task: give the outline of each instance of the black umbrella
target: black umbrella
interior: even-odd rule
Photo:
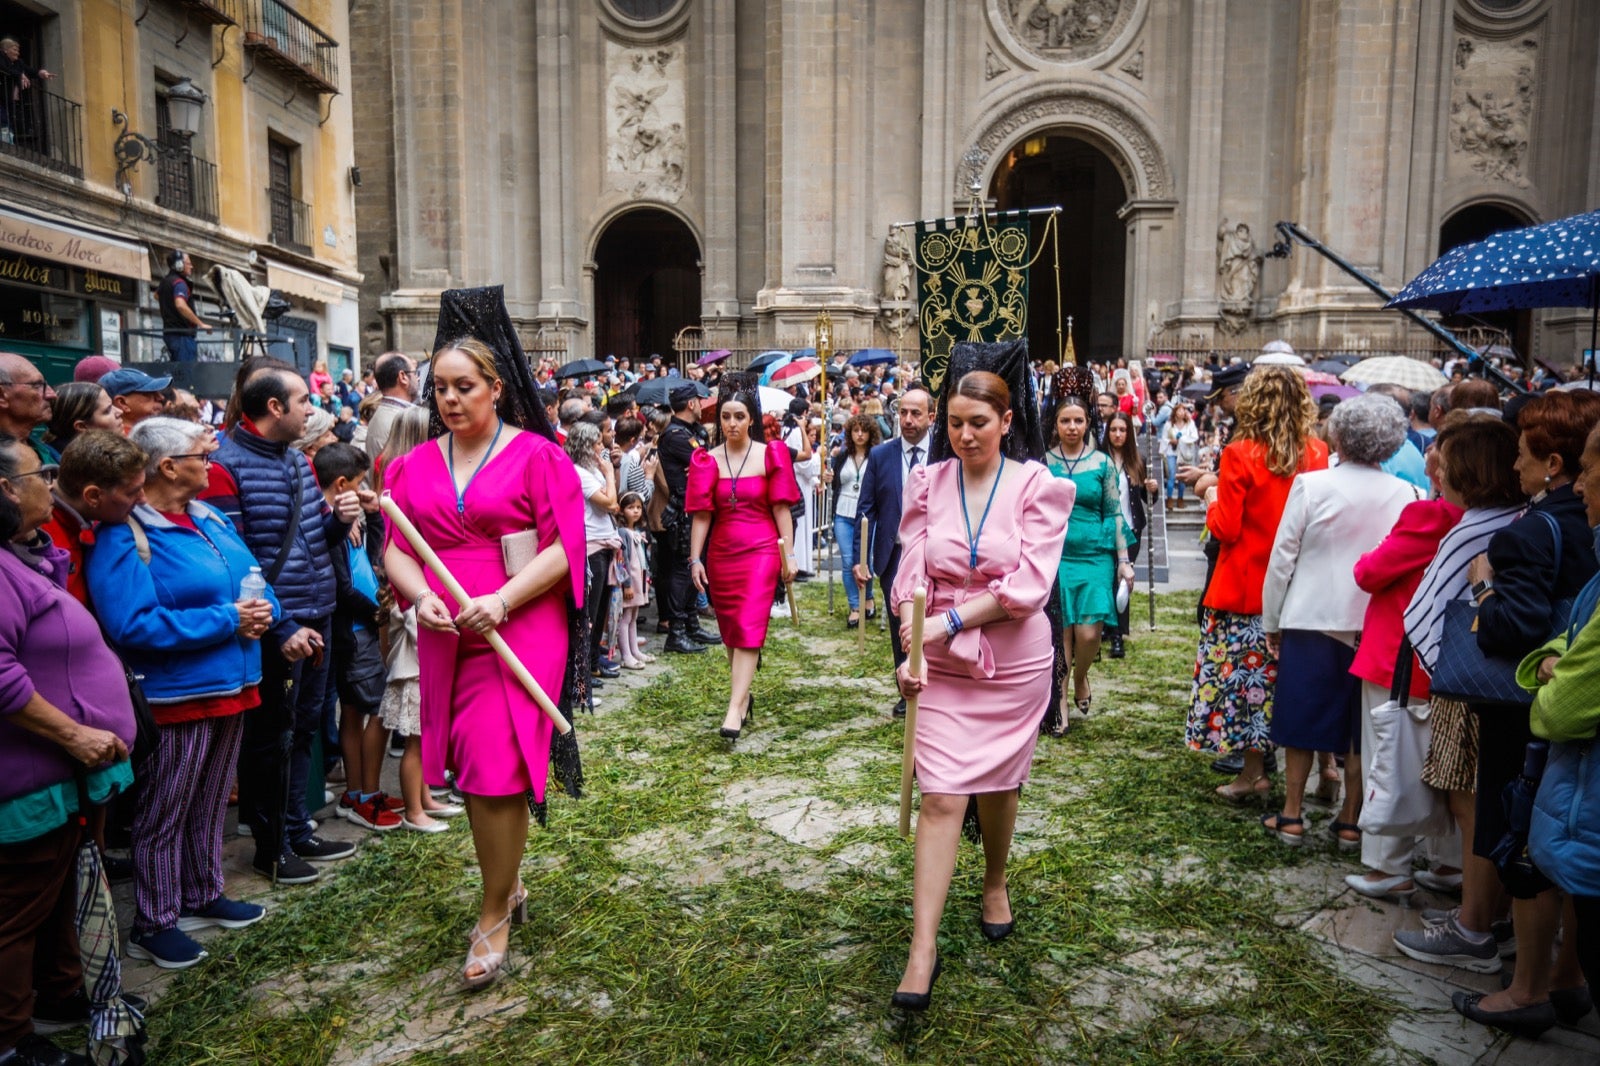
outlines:
[[[1212,390],[1212,386],[1208,383],[1195,383],[1185,386],[1181,391],[1181,395],[1187,398],[1197,400],[1206,398]]]
[[[580,359],[565,364],[558,368],[555,375],[558,380],[607,372],[610,368],[602,361],[591,359]]]
[[[791,358],[791,353],[779,350],[770,350],[762,353],[752,360],[745,369],[749,371],[755,371],[764,370],[774,363]]]
[[[638,383],[635,398],[637,403],[665,406],[670,403],[670,392],[681,386],[690,385],[696,390],[695,395],[699,398],[709,397],[710,391],[702,384],[679,377],[665,377],[652,379]]]
[[[1311,365],[1311,369],[1320,372],[1338,376],[1360,361],[1360,357],[1352,355],[1334,355],[1319,360]]]

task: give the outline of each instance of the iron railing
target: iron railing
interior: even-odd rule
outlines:
[[[0,151],[78,178],[82,178],[82,105],[49,92],[33,82],[24,90],[19,79],[0,74]]]
[[[269,239],[272,243],[307,255],[311,255],[311,232],[310,205],[294,198],[283,188],[267,188],[270,228]]]
[[[241,0],[244,10],[244,45],[262,60],[273,64],[292,76],[300,76],[320,92],[338,92],[338,44],[332,38],[280,0]]]
[[[156,153],[158,184],[157,203],[162,207],[208,222],[217,223],[220,219],[217,173],[217,165],[195,155],[184,146],[169,144]]]

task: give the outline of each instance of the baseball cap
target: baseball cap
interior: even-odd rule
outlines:
[[[123,367],[106,374],[98,382],[112,398],[133,393],[146,393],[161,392],[169,386],[172,380],[171,376],[163,377],[152,377],[136,369]]]
[[[96,383],[109,374],[121,368],[119,363],[103,355],[93,355],[81,359],[74,368],[73,381],[85,383]]]

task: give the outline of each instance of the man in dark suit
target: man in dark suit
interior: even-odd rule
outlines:
[[[864,561],[854,565],[853,574],[859,583],[870,581],[868,562],[878,577],[886,607],[899,564],[901,551],[898,538],[904,484],[909,470],[926,462],[932,397],[920,384],[906,389],[899,402],[899,437],[879,445],[870,452],[863,477],[856,518],[869,520],[870,541],[863,552]],[[892,613],[887,620],[896,667],[906,659],[906,653],[900,642],[898,620]],[[898,717],[905,715],[905,700],[900,698],[893,713]]]

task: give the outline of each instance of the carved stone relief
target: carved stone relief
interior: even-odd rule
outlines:
[[[1032,51],[1046,59],[1061,62],[1073,62],[1099,54],[1112,42],[1131,16],[1136,0],[1002,0],[1001,10],[1016,38]]]
[[[650,198],[676,204],[685,188],[686,134],[685,64],[682,43],[635,49],[609,42],[606,47],[606,179],[609,187],[625,192],[636,199]]]
[[[986,80],[992,80],[1010,69],[995,53],[993,48],[986,48],[984,64],[984,71]]]
[[[1538,44],[1532,37],[1505,41],[1485,41],[1462,35],[1457,40],[1453,62],[1449,133],[1452,169],[1467,168],[1489,179],[1524,188],[1530,185],[1523,169],[1528,149],[1535,94]]]
[[[1139,80],[1143,80],[1145,69],[1145,55],[1143,47],[1140,47],[1128,61],[1121,65],[1120,70]]]
[[[1130,199],[1142,198],[1165,199],[1171,196],[1172,182],[1160,150],[1143,127],[1121,108],[1091,96],[1075,94],[1037,100],[1006,113],[982,133],[974,147],[984,160],[1008,149],[1021,130],[1050,123],[1071,126],[1097,126],[1115,132],[1119,144],[1106,152],[1121,176]],[[955,195],[959,202],[966,196],[975,171],[967,164],[957,170]],[[1133,156],[1129,159],[1122,147]]]

